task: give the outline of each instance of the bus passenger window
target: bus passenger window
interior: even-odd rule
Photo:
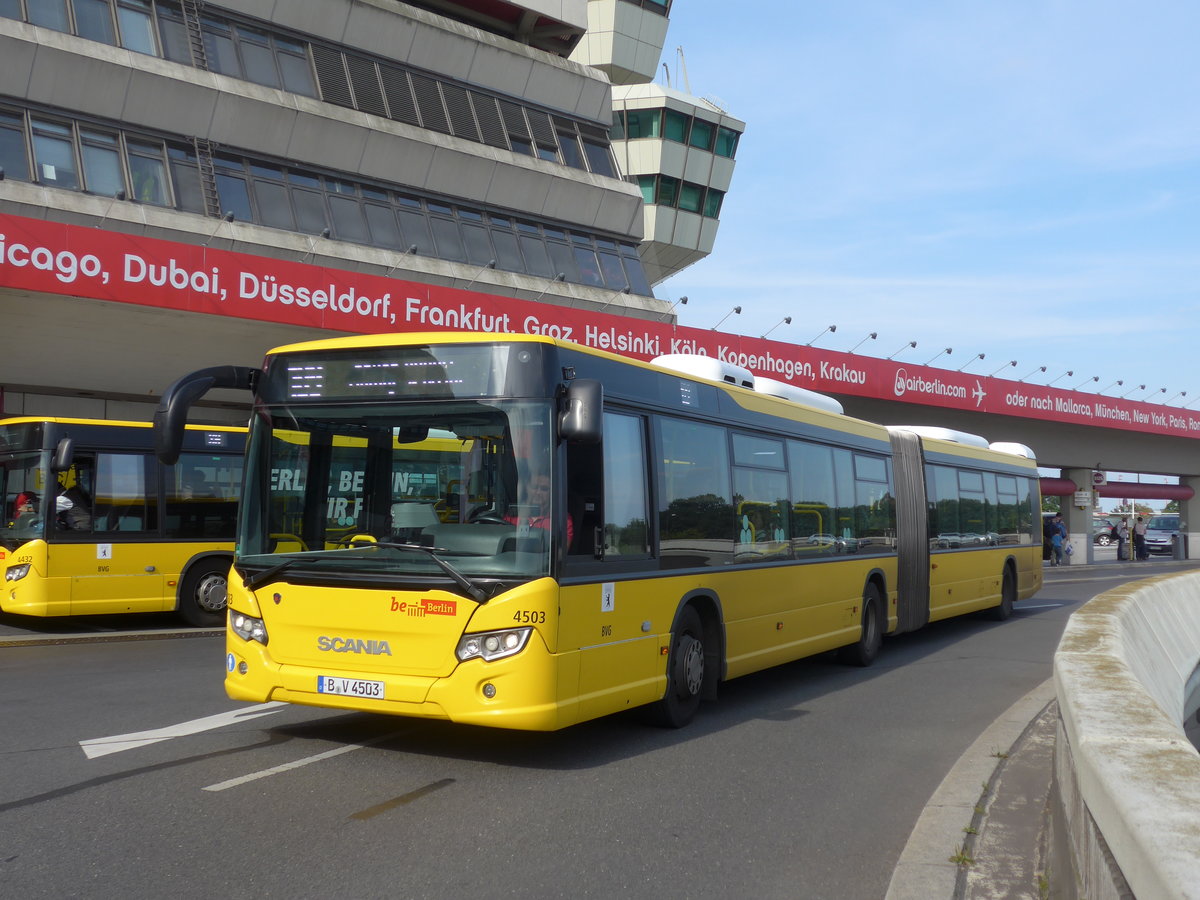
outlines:
[[[837,515],[837,495],[835,486],[832,448],[824,445],[790,440],[787,445],[792,507],[790,522],[790,536],[797,559],[838,553],[839,541]]]
[[[232,539],[235,525],[237,501],[242,475],[242,456],[197,453],[181,455],[176,465],[165,474],[166,511],[165,516],[165,530],[168,537],[187,538]]]
[[[884,458],[856,453],[854,457],[855,469],[855,532],[859,542],[858,549],[862,551],[869,548],[873,551],[895,548],[895,501],[892,493],[889,464]]]
[[[956,549],[961,546],[961,532],[959,520],[960,509],[957,471],[951,467],[931,464],[926,467],[926,475],[929,509],[929,521],[931,549]]]
[[[786,473],[734,467],[734,498],[738,533],[735,555],[741,562],[768,561],[791,558],[791,544],[788,538],[788,513],[789,505]]]
[[[603,550],[605,556],[646,556],[649,552],[649,527],[645,429],[643,418],[612,413],[604,413],[603,455],[604,459]],[[583,522],[585,529],[592,521],[585,508]]]
[[[735,554],[739,561],[770,561],[793,558],[788,522],[790,505],[784,446],[782,441],[759,436],[735,433],[731,436],[734,458],[733,480],[737,535]]]
[[[659,420],[663,458],[663,495],[659,512],[660,522],[662,566],[669,568],[728,565],[732,561],[737,522],[732,499],[728,448],[725,429],[696,422],[664,418]]]
[[[59,474],[53,501],[53,509],[47,512],[53,514],[55,526],[61,531],[70,532],[87,532],[92,530],[94,518],[93,501],[95,494],[93,490],[95,460],[89,458],[77,458],[75,464],[68,470]]]

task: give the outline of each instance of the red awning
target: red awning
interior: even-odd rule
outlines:
[[[1073,480],[1067,479],[1042,477],[1039,482],[1042,496],[1069,496],[1074,494],[1078,488]]]
[[[1096,490],[1101,497],[1127,499],[1159,499],[1185,501],[1190,500],[1196,495],[1193,488],[1186,485],[1119,482],[1113,482],[1105,485],[1098,486]]]
[[[1112,482],[1105,485],[1097,486],[1096,491],[1100,497],[1133,500],[1155,499],[1184,501],[1193,499],[1195,492],[1192,487],[1178,484],[1158,484],[1138,482]],[[1041,492],[1043,496],[1072,496],[1079,488],[1071,479],[1045,477],[1040,479]]]

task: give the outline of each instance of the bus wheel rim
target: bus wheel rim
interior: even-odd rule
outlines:
[[[703,648],[701,642],[688,635],[682,648],[681,661],[681,686],[684,691],[684,696],[694,696],[699,694],[703,683],[704,667]]]
[[[201,579],[196,590],[196,602],[202,609],[212,612],[219,612],[225,608],[227,597],[227,580],[224,576],[215,574],[208,574]]]
[[[874,646],[879,636],[879,627],[874,603],[868,603],[864,616],[863,640],[869,647]]]

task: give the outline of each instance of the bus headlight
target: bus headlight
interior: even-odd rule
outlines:
[[[265,628],[265,624],[262,620],[231,610],[229,616],[230,627],[238,636],[247,641],[257,641],[265,646],[268,642],[268,636]]]
[[[528,641],[532,628],[525,627],[464,635],[460,640],[456,650],[456,655],[461,662],[474,658],[479,658],[490,661],[514,655],[522,650]]]
[[[23,579],[28,574],[31,567],[30,563],[26,563],[8,567],[5,572],[5,580],[9,582],[17,581]]]

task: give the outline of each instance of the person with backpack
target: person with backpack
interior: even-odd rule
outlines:
[[[1128,520],[1123,518],[1118,521],[1115,529],[1117,537],[1118,549],[1117,556],[1118,560],[1125,560],[1129,558],[1129,533]]]

